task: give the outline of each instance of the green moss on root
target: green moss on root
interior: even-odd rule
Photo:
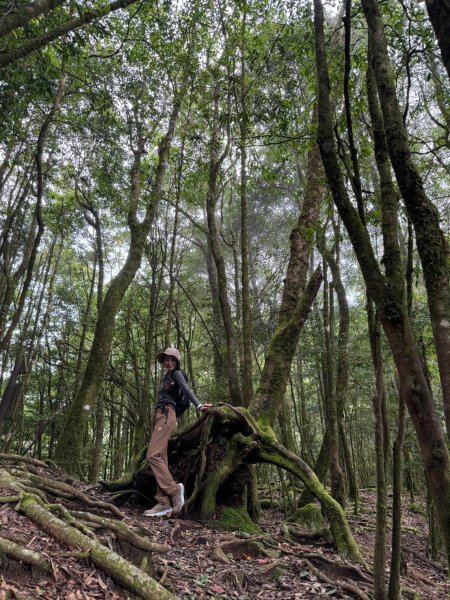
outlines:
[[[251,520],[246,509],[242,508],[228,507],[223,507],[220,512],[218,519],[213,521],[209,521],[209,525],[215,528],[227,531],[239,531],[250,534],[256,534],[261,533],[261,529]]]

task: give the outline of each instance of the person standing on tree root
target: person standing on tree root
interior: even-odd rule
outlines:
[[[164,352],[158,353],[157,358],[158,362],[164,365],[166,372],[160,386],[152,434],[146,457],[148,463],[157,483],[157,490],[155,497],[157,504],[151,509],[144,512],[144,516],[155,517],[168,516],[179,513],[183,508],[185,501],[183,484],[175,482],[169,471],[167,449],[170,436],[177,426],[177,419],[192,402],[198,411],[205,412],[210,408],[210,404],[201,404],[187,384],[187,377],[181,369],[181,359],[180,352],[175,348],[167,348]]]

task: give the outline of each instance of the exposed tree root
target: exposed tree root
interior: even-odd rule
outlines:
[[[39,488],[53,495],[69,498],[75,498],[90,506],[107,510],[113,513],[122,519],[125,518],[125,514],[120,511],[115,505],[101,501],[94,500],[83,492],[68,484],[60,481],[50,479],[28,472],[26,476],[33,484],[37,484]],[[16,470],[11,470],[12,475],[16,474]]]
[[[76,500],[102,511],[122,515],[115,505],[93,499],[74,487],[64,482],[51,479],[35,472],[37,465],[36,461],[22,461],[26,468],[0,469],[0,488],[9,495],[0,497],[3,501],[14,502],[18,510],[58,541],[74,548],[72,554],[91,560],[94,565],[103,571],[115,581],[145,600],[171,600],[176,597],[161,586],[157,581],[147,574],[149,560],[147,554],[151,552],[163,553],[169,551],[169,546],[152,542],[142,534],[142,528],[134,528],[125,522],[106,516],[84,511],[70,510],[63,505],[50,502],[47,496],[71,499],[69,506]],[[33,570],[48,571],[52,565],[39,553],[26,547],[27,541],[0,538],[0,552],[14,560],[23,562],[31,566]],[[143,557],[140,568],[103,543],[96,534],[97,530],[106,535],[106,544],[111,545],[111,536],[120,548],[125,545],[124,551],[136,555],[131,549],[135,548],[138,556]],[[3,456],[1,462],[8,463],[10,457]],[[39,467],[48,469],[43,462]]]
[[[447,567],[435,561],[428,558],[427,557],[411,548],[406,547],[402,545],[401,552],[410,554],[422,562],[425,563],[441,573],[447,573],[448,571]]]
[[[328,528],[323,528],[314,531],[291,524],[283,524],[282,529],[283,535],[289,540],[298,542],[303,540],[314,541],[323,540],[328,543],[328,544],[332,542],[332,537],[330,532]]]
[[[8,539],[0,537],[0,552],[18,561],[21,561],[33,567],[37,567],[40,571],[45,572],[50,570],[51,568],[49,561],[44,558],[40,553],[25,547]]]
[[[317,568],[307,559],[303,559],[308,567],[316,576],[322,582],[334,587],[338,587],[345,591],[349,592],[362,600],[370,600],[369,596],[354,585],[342,580],[338,579],[332,579],[325,575],[321,570]]]
[[[22,462],[27,464],[36,466],[37,467],[41,467],[46,469],[48,468],[48,464],[42,461],[33,458],[28,456],[24,456],[12,454],[8,454],[0,453],[0,460],[11,462],[15,464]]]
[[[117,536],[131,544],[137,548],[151,552],[166,553],[170,550],[170,546],[163,544],[159,544],[151,542],[135,533],[135,532],[123,523],[87,512],[79,511],[71,511],[71,513],[74,517],[89,523],[95,523],[105,528],[115,532]]]
[[[155,580],[150,577],[140,569],[97,541],[83,534],[52,514],[49,510],[39,504],[38,499],[24,493],[20,503],[20,510],[28,517],[59,541],[89,553],[92,562],[119,583],[145,600],[174,600],[175,596],[166,590]]]

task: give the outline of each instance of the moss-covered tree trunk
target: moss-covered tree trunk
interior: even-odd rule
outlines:
[[[314,144],[309,154],[307,177],[302,209],[297,225],[291,232],[290,243],[290,253],[279,314],[278,325],[269,345],[260,382],[249,408],[252,413],[260,418],[266,425],[274,426],[290,376],[292,363],[302,328],[310,309],[313,300],[320,286],[322,279],[320,270],[316,271],[306,284],[317,219],[325,188],[318,146]]]
[[[363,0],[362,4],[369,29],[369,39],[371,46],[370,62],[373,70],[378,93],[384,130],[390,159],[405,203],[406,209],[414,227],[417,245],[423,271],[438,363],[446,418],[447,432],[450,433],[450,266],[450,255],[448,242],[440,226],[440,217],[438,211],[426,194],[421,176],[414,162],[396,91],[395,75],[390,61],[380,8],[377,0]],[[446,46],[450,49],[450,16],[446,5],[447,17],[441,14],[441,24],[447,32]],[[436,6],[445,6],[437,0]]]
[[[335,148],[329,93],[329,83],[323,26],[323,9],[320,0],[314,0],[315,14],[316,58],[319,86],[319,119],[318,138],[327,177],[335,203],[348,232],[370,295],[379,311],[381,322],[390,346],[399,377],[400,395],[407,405],[418,439],[425,470],[440,518],[448,554],[450,558],[450,473],[448,452],[431,393],[422,368],[407,311],[405,287],[397,235],[397,203],[394,188],[383,181],[381,200],[386,276],[381,272],[373,251],[368,233],[348,196]],[[378,160],[380,145],[384,143],[383,131],[379,131],[379,143],[375,146],[377,162],[380,173],[384,173],[385,163]]]
[[[134,160],[131,172],[131,189],[128,216],[128,224],[130,232],[130,245],[125,263],[118,273],[112,280],[106,293],[97,319],[94,336],[86,368],[81,385],[69,409],[68,415],[55,452],[54,461],[72,475],[84,476],[85,470],[82,462],[83,432],[102,385],[106,371],[108,356],[112,341],[115,318],[123,297],[140,266],[146,237],[154,219],[158,202],[161,195],[168,162],[168,157],[180,107],[180,99],[175,99],[167,131],[160,144],[159,157],[153,188],[148,202],[144,219],[140,223],[137,216],[140,194],[141,161],[144,151],[144,137],[139,131],[137,147],[134,151]]]

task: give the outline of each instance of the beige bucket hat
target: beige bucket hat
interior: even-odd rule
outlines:
[[[161,352],[157,354],[157,359],[160,364],[163,364],[165,356],[169,356],[173,357],[177,360],[179,368],[181,364],[181,357],[180,353],[177,348],[169,347],[170,348],[166,348],[164,352]]]

